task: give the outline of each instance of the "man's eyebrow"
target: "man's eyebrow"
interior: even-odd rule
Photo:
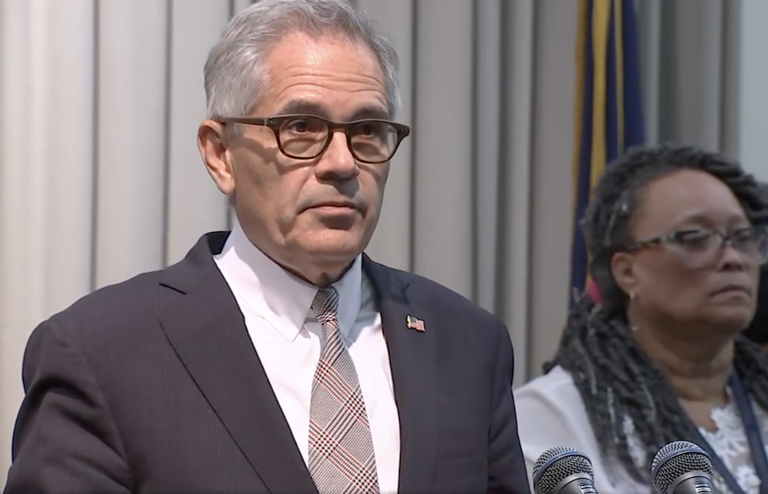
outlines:
[[[328,118],[328,113],[322,105],[316,102],[303,100],[292,100],[283,105],[278,111],[276,115],[304,114]]]
[[[364,119],[379,119],[386,120],[391,118],[391,114],[386,108],[379,106],[367,106],[369,107],[364,107],[357,110],[350,116],[349,121],[352,121]]]
[[[294,100],[288,102],[279,109],[276,115],[282,115],[303,114],[325,118],[329,118],[329,113],[324,106],[314,101],[298,100]],[[366,106],[355,110],[345,121],[354,121],[364,119],[390,119],[390,112],[383,106],[374,105],[372,106]]]

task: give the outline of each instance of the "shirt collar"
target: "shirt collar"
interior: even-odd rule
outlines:
[[[262,317],[288,340],[293,341],[308,320],[317,320],[311,310],[311,304],[319,288],[290,273],[276,263],[250,242],[238,223],[234,222],[233,228],[220,254],[214,256],[217,265],[239,302],[245,304]],[[350,268],[341,279],[332,285],[338,291],[339,297],[338,319],[342,336],[347,337],[357,317],[361,302],[362,268],[362,256],[358,256]]]

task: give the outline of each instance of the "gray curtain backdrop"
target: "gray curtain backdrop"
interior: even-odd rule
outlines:
[[[201,71],[207,54],[230,17],[248,0],[0,0],[0,421],[0,484],[10,461],[10,436],[22,391],[20,377],[22,354],[29,333],[39,322],[95,289],[178,261],[203,232],[230,227],[229,208],[205,172],[195,146],[196,126],[205,113]],[[506,321],[516,348],[516,384],[536,375],[556,347],[567,313],[570,257],[576,0],[357,0],[391,35],[401,55],[404,108],[398,119],[414,128],[393,162],[381,223],[367,252],[379,261],[432,278],[473,299]],[[683,141],[738,153],[738,2],[733,0],[639,0],[639,13],[649,139]]]
[[[741,24],[742,0],[679,0],[670,1],[654,0],[637,0],[642,72],[645,101],[647,138],[651,143],[671,141],[691,144],[726,153],[736,158],[739,154],[739,136],[741,99],[739,94],[741,67],[742,36]],[[753,2],[760,0],[743,0]]]

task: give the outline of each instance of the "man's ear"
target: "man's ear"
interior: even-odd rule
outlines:
[[[216,184],[219,190],[224,194],[231,197],[235,190],[235,186],[234,173],[232,168],[230,155],[227,148],[227,139],[226,130],[221,123],[211,120],[204,120],[199,124],[197,141],[199,151],[209,174]]]
[[[631,295],[636,293],[638,289],[638,279],[635,267],[635,259],[633,253],[619,252],[612,256],[610,265],[612,275],[616,283],[626,294]]]

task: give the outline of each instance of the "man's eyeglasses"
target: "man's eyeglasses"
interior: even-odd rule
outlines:
[[[320,117],[305,115],[286,115],[264,118],[238,117],[223,117],[216,120],[223,124],[232,123],[265,126],[273,130],[280,151],[289,158],[306,160],[315,159],[324,153],[328,147],[334,132],[341,131],[345,134],[348,147],[353,157],[360,162],[370,164],[379,164],[389,161],[394,155],[402,140],[410,134],[410,128],[405,125],[381,119],[368,119],[345,123],[333,122]]]
[[[632,243],[626,246],[626,250],[636,250],[646,247],[656,245],[664,246],[679,254],[683,263],[687,266],[694,269],[712,267],[718,263],[726,243],[742,255],[745,261],[760,265],[765,264],[768,259],[768,229],[763,226],[751,226],[734,230],[726,234],[710,229],[695,229],[674,231],[660,236]]]

